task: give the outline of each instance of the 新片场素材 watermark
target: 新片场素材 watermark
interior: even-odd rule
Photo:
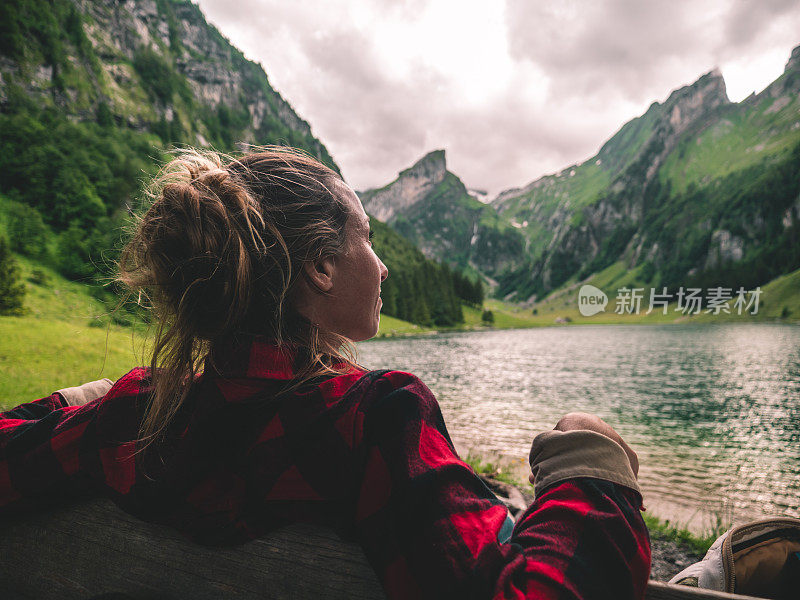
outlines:
[[[745,290],[742,286],[734,293],[733,288],[715,287],[705,289],[681,287],[673,294],[664,286],[659,293],[655,288],[649,288],[649,294],[645,294],[645,288],[634,288],[622,287],[617,290],[614,312],[618,314],[638,314],[646,307],[645,314],[649,314],[655,310],[661,310],[665,316],[668,312],[670,303],[675,302],[674,311],[687,315],[698,314],[702,312],[717,315],[723,313],[750,314],[754,315],[758,312],[761,289]],[[579,312],[584,316],[591,316],[604,311],[608,303],[608,296],[600,289],[591,285],[584,285],[579,289],[578,300]]]

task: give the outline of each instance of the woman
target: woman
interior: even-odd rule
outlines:
[[[396,371],[366,371],[347,356],[350,343],[374,337],[379,324],[380,286],[388,271],[370,247],[369,221],[356,195],[335,173],[301,152],[275,148],[225,161],[214,155],[187,151],[170,163],[156,183],[153,201],[120,257],[120,280],[153,305],[157,326],[151,366],[132,370],[114,384],[98,382],[62,391],[2,414],[0,432],[0,511],[7,512],[76,494],[104,494],[135,516],[175,528],[201,544],[239,544],[290,522],[309,521],[333,527],[344,537],[359,541],[389,597],[643,598],[650,558],[647,532],[641,518],[636,456],[608,425],[590,415],[568,415],[551,431],[536,437],[530,454],[536,499],[514,527],[504,506],[456,455],[433,394],[415,375]]]

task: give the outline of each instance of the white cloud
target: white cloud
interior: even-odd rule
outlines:
[[[665,0],[657,2],[622,0],[541,2],[461,0],[366,0],[289,3],[276,0],[199,0],[204,13],[250,58],[262,62],[275,88],[285,96],[330,150],[349,182],[359,189],[383,185],[429,150],[445,147],[450,168],[469,185],[497,192],[590,157],[626,121],[642,113],[653,100],[664,100],[672,89],[688,84],[717,65],[721,68],[733,100],[764,87],[781,72],[793,46],[800,43],[800,8],[795,0]]]

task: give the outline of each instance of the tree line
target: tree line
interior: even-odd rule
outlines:
[[[389,275],[382,285],[383,313],[401,319],[425,326],[453,326],[464,322],[462,303],[477,307],[483,306],[484,290],[480,281],[440,263],[428,259],[412,244],[389,227],[375,218],[371,218],[371,228],[373,232],[373,244],[375,251],[389,269]]]

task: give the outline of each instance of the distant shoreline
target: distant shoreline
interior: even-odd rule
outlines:
[[[374,337],[367,341],[394,339],[422,338],[440,334],[453,333],[504,331],[512,330],[582,326],[622,326],[626,325],[647,326],[670,325],[695,325],[708,326],[731,325],[750,325],[755,324],[793,326],[800,326],[800,319],[794,320],[775,318],[751,319],[738,321],[733,319],[701,321],[679,317],[671,321],[645,321],[639,320],[601,321],[597,322],[585,321],[573,321],[565,323],[533,323],[526,325],[517,325],[505,327],[481,326],[450,327],[438,329],[419,326],[419,330],[411,331],[398,331],[380,332]]]

